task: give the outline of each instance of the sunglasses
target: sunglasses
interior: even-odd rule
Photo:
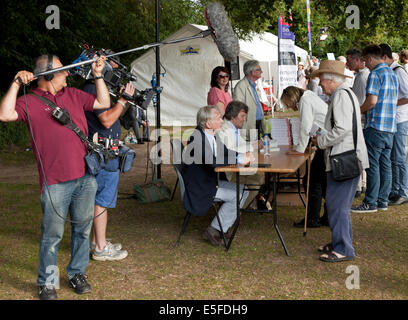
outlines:
[[[222,79],[227,78],[229,78],[229,75],[218,75],[218,77]]]

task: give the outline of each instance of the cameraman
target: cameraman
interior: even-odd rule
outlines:
[[[54,277],[56,272],[58,246],[63,237],[65,220],[69,208],[72,228],[71,235],[71,259],[66,269],[70,286],[79,294],[90,292],[91,288],[86,279],[85,270],[89,262],[89,236],[93,220],[94,198],[97,187],[95,178],[86,172],[86,166],[84,158],[87,152],[87,147],[73,131],[60,123],[51,114],[51,109],[37,97],[32,94],[17,97],[20,87],[29,83],[35,79],[33,73],[26,71],[20,71],[16,75],[8,90],[0,103],[0,121],[8,122],[15,121],[24,121],[30,130],[32,148],[37,159],[41,191],[41,203],[43,214],[41,229],[41,235],[37,284],[39,288],[39,296],[41,300],[53,300],[57,299],[55,284],[58,279]],[[75,88],[67,87],[66,78],[69,72],[63,71],[38,77],[37,87],[31,89],[33,93],[48,99],[61,108],[67,110],[70,114],[74,123],[87,135],[88,129],[86,124],[85,111],[108,108],[110,101],[109,93],[101,75],[104,67],[106,58],[102,56],[92,64],[92,73],[96,81],[96,97]],[[43,55],[36,59],[34,70],[35,74],[62,66],[59,58],[53,55]]]
[[[119,243],[113,244],[106,239],[107,217],[107,208],[115,208],[117,199],[117,191],[119,179],[119,170],[114,171],[108,171],[103,169],[95,176],[98,186],[95,199],[94,216],[95,217],[93,227],[91,241],[92,259],[100,261],[104,261],[121,260],[127,257],[128,254],[126,250],[121,250],[123,246]],[[92,138],[96,132],[98,135],[98,140],[106,146],[106,139],[116,141],[118,146],[121,134],[121,127],[119,118],[124,111],[128,108],[126,99],[121,96],[114,105],[111,101],[110,109],[100,110],[96,110],[92,112],[85,112],[89,130],[89,137]],[[94,80],[86,82],[82,90],[92,94],[96,94],[96,86]],[[134,93],[134,88],[129,82],[125,89],[125,93],[132,97]],[[118,65],[109,59],[108,63],[114,68],[118,68]],[[105,50],[105,54],[113,54],[112,51]]]

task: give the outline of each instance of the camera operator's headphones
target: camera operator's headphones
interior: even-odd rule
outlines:
[[[44,71],[48,71],[54,69],[52,68],[53,58],[54,56],[50,54],[48,54],[47,70]],[[52,73],[50,74],[44,75],[44,79],[48,81],[50,81],[54,78],[54,74]]]

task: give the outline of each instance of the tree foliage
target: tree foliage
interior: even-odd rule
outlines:
[[[310,0],[311,12],[312,53],[317,55],[319,51],[319,30],[323,27],[328,27],[329,38],[320,44],[321,53],[332,52],[337,56],[345,54],[346,50],[351,47],[363,48],[366,44],[386,42],[397,52],[406,47],[408,36],[408,13],[407,8],[408,0],[338,0],[334,1],[320,0]],[[241,38],[249,38],[252,32],[262,32],[266,31],[277,34],[277,22],[279,16],[289,17],[289,12],[293,16],[292,29],[296,36],[296,45],[308,50],[307,16],[306,5],[306,0],[289,0],[285,1],[269,0],[220,0],[224,5],[234,28]],[[346,8],[352,4],[358,7],[360,14],[360,29],[347,29],[346,20],[352,13],[346,13]],[[210,0],[200,0],[201,5],[205,6]]]
[[[3,6],[0,15],[2,26],[0,33],[1,44],[0,48],[3,70],[0,87],[0,91],[5,91],[17,71],[23,69],[32,70],[33,61],[37,56],[47,53],[53,53],[59,56],[63,64],[68,64],[78,57],[82,50],[79,46],[85,43],[100,48],[111,48],[117,52],[134,48],[156,42],[156,23],[155,0],[73,0],[69,1],[53,0],[52,4],[58,6],[60,13],[60,29],[47,29],[45,22],[50,15],[46,13],[46,8],[50,3],[38,0],[29,1],[6,1]],[[160,0],[159,16],[161,41],[187,23],[204,23],[204,18],[200,6],[189,0]],[[121,56],[122,62],[127,65],[143,52],[143,50]]]
[[[49,4],[39,0],[23,1],[2,1],[0,37],[0,54],[2,61],[2,76],[0,82],[0,95],[6,91],[14,75],[20,70],[32,70],[33,58],[46,53],[53,53],[59,56],[63,64],[68,64],[78,57],[82,50],[79,46],[85,43],[100,48],[110,48],[118,52],[156,42],[155,0],[53,0],[52,4],[60,9],[60,29],[47,29],[45,22],[48,16],[46,9]],[[346,22],[350,14],[346,14],[346,8],[351,4],[349,0],[310,0],[311,14],[312,50],[314,55],[332,52],[337,56],[344,55],[346,50],[351,47],[363,48],[368,43],[388,42],[395,52],[407,47],[408,38],[408,19],[407,0],[354,0],[352,4],[358,6],[360,13],[360,29],[347,29]],[[232,25],[240,38],[249,38],[253,32],[257,33],[267,31],[277,34],[277,22],[279,16],[289,17],[291,12],[293,19],[291,30],[295,33],[297,45],[308,50],[306,0],[217,0],[223,3]],[[160,18],[160,41],[188,23],[205,24],[203,10],[211,0],[160,0],[159,14]],[[141,50],[121,56],[121,62],[127,65],[145,51]],[[320,43],[318,38],[321,27],[328,27],[328,39]],[[4,130],[4,123],[0,127],[0,139],[4,141],[14,134]],[[22,126],[10,127],[19,131]],[[75,85],[75,78],[68,81]]]

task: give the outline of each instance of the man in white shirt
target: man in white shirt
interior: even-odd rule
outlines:
[[[216,106],[206,106],[199,109],[197,116],[197,127],[192,134],[189,139],[183,155],[183,167],[181,173],[184,179],[185,189],[184,197],[182,201],[185,209],[195,215],[200,216],[204,216],[211,206],[215,198],[222,200],[223,202],[218,211],[219,220],[215,217],[212,221],[210,226],[204,231],[203,238],[215,246],[222,244],[222,233],[227,233],[229,228],[233,225],[237,217],[236,198],[237,194],[236,189],[236,184],[231,182],[219,179],[217,173],[214,171],[215,167],[230,164],[240,164],[244,165],[248,164],[255,159],[243,155],[240,159],[236,157],[236,152],[227,148],[221,141],[218,141],[216,134],[221,128],[223,121],[219,112]],[[243,190],[242,184],[240,189],[241,199],[241,208],[245,202],[249,192]]]
[[[397,130],[394,136],[393,146],[391,151],[392,173],[392,186],[389,198],[389,205],[400,205],[408,202],[408,167],[406,161],[406,154],[405,150],[407,142],[408,132],[408,74],[405,69],[393,60],[390,46],[386,44],[380,44],[384,60],[394,72],[398,79],[398,96],[396,120],[397,124]]]
[[[401,63],[405,66],[404,67],[407,71],[408,73],[408,50],[406,49],[402,50],[401,49],[400,55],[400,59]]]

